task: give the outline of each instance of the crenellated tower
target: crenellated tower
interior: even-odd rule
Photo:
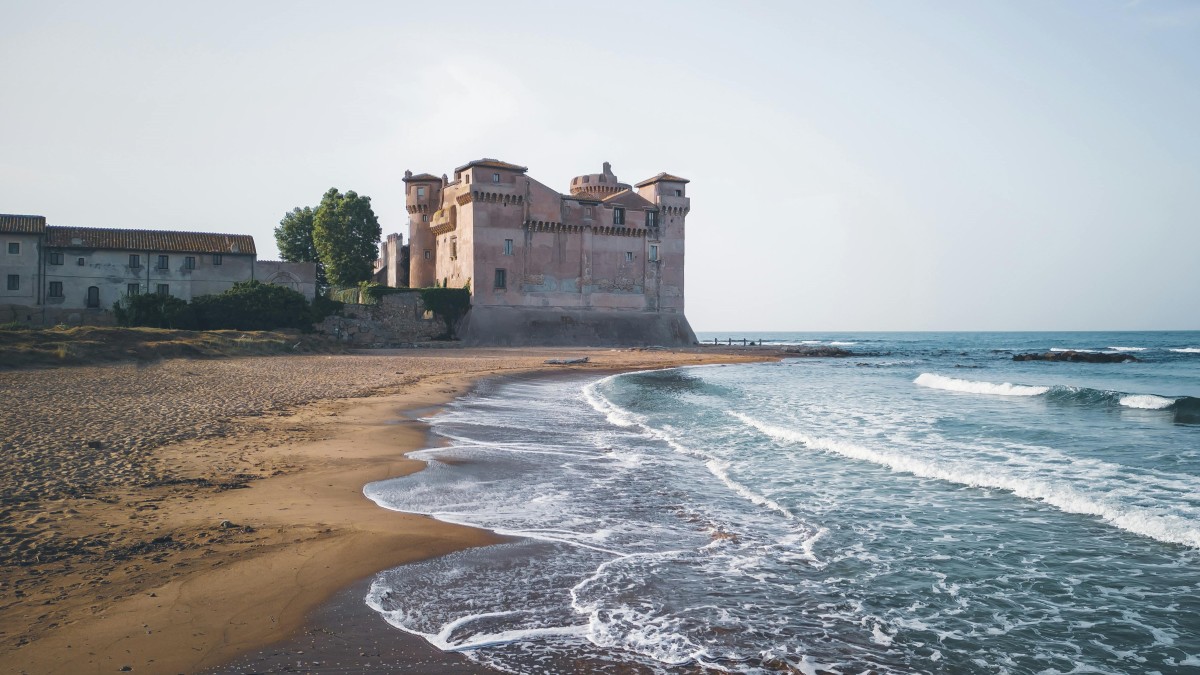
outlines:
[[[648,261],[657,267],[657,307],[660,311],[684,313],[684,282],[685,220],[690,208],[690,200],[687,196],[686,187],[689,180],[666,173],[659,174],[636,184],[637,194],[658,207],[657,223],[647,225]]]
[[[409,285],[415,288],[433,287],[436,277],[436,239],[429,228],[434,214],[440,208],[444,183],[444,179],[425,173],[413,175],[411,171],[406,171],[404,179],[406,194],[406,207],[409,217],[409,260],[410,264]]]

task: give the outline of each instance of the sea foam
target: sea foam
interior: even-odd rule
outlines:
[[[1133,408],[1156,410],[1168,408],[1175,403],[1174,399],[1153,395],[1128,395],[1119,398],[1119,404],[1126,407]]]
[[[1019,497],[1047,504],[1067,513],[1095,516],[1117,528],[1164,542],[1200,548],[1200,528],[1193,517],[1163,513],[1161,509],[1125,504],[1104,495],[1092,494],[1078,488],[1066,481],[1030,476],[1013,475],[996,466],[958,462],[933,461],[888,450],[871,448],[842,440],[812,436],[796,430],[767,424],[736,411],[726,412],[767,436],[779,441],[800,444],[812,449],[883,466],[895,471],[969,486],[1005,490]]]
[[[1192,347],[1185,348],[1178,348],[1170,349],[1171,352],[1182,353],[1190,353],[1188,354],[1200,353],[1200,348]]]
[[[988,382],[967,380],[947,377],[931,373],[923,373],[913,381],[918,385],[931,388],[968,393],[987,394],[1009,396],[1035,396],[1043,394],[1050,390],[1050,387],[1039,386],[1016,385],[1009,383],[996,384]]]

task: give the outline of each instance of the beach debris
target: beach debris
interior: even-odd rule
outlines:
[[[219,525],[219,528],[224,529],[233,529],[239,527],[237,524],[235,524],[228,520],[222,520]]]
[[[558,365],[583,364],[589,362],[589,357],[578,357],[580,358],[564,359],[548,359],[543,363],[547,364]]]
[[[103,442],[98,440],[91,441],[87,441],[86,446],[91,449],[101,449],[103,446]]]
[[[1012,357],[1012,361],[1035,361],[1099,363],[1113,363],[1136,362],[1141,360],[1125,353],[1087,352],[1068,350],[1054,352],[1017,354]]]

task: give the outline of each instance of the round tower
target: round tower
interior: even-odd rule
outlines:
[[[409,217],[409,260],[410,264],[409,287],[422,288],[433,286],[436,278],[436,239],[430,229],[431,219],[441,202],[442,179],[426,173],[415,175],[406,170],[404,179],[406,195],[406,207]]]
[[[601,173],[581,175],[571,179],[570,194],[585,194],[602,198],[625,189],[629,189],[630,185],[619,182],[612,170],[609,162],[603,162]]]

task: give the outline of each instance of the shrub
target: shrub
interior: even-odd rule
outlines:
[[[310,309],[312,323],[318,323],[322,321],[327,317],[331,315],[342,315],[344,308],[344,303],[326,296],[318,294],[312,302]]]
[[[285,287],[262,283],[256,280],[236,283],[230,289],[221,294],[196,297],[193,302],[199,325],[204,329],[269,330],[280,328],[309,329],[313,318],[309,304],[303,294]]]
[[[154,293],[124,296],[113,305],[114,315],[119,325],[126,327],[145,327],[179,329],[194,329],[197,323],[195,311],[186,301],[170,295]]]
[[[444,288],[436,287],[420,289],[422,300],[426,309],[432,312],[444,322],[446,329],[444,339],[455,339],[455,328],[457,324],[470,308],[470,293],[469,289]]]

